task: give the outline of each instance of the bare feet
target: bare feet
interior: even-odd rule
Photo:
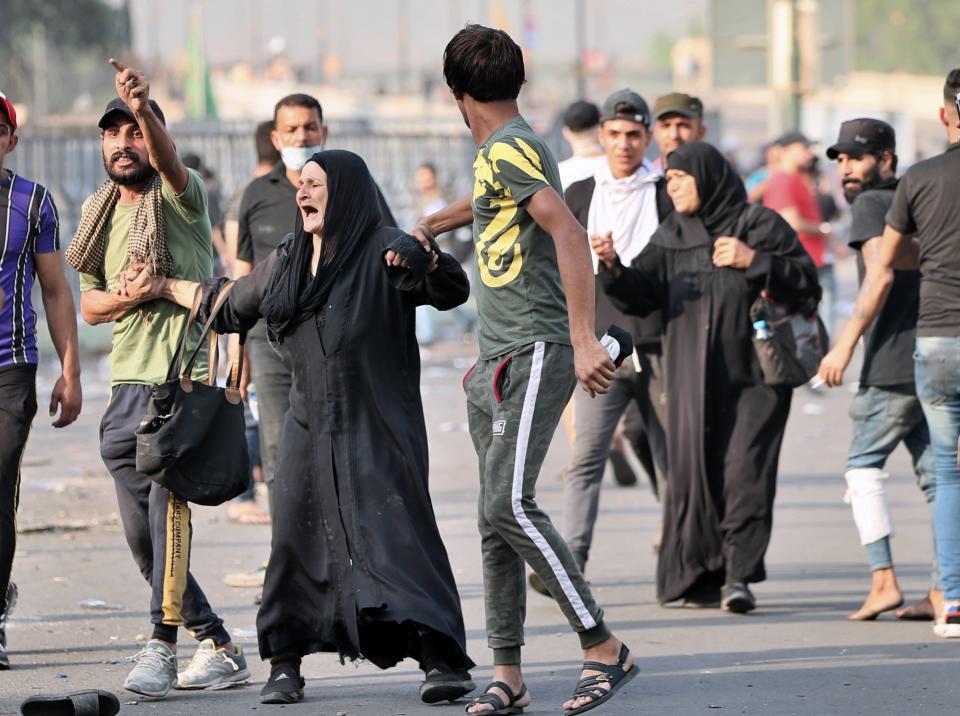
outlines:
[[[894,614],[898,619],[911,620],[918,620],[933,621],[939,611],[942,611],[943,601],[943,594],[941,590],[930,590],[924,598],[913,603],[902,609],[898,609]]]
[[[494,667],[492,682],[500,681],[509,686],[515,697],[520,694],[524,687],[522,673],[520,665],[499,665]],[[500,697],[505,706],[524,708],[532,702],[528,691],[511,703],[510,696],[499,687],[491,686],[484,692],[495,694]],[[496,710],[495,705],[483,703],[479,704],[470,704],[465,711],[470,714],[483,714]]]
[[[251,500],[237,502],[231,502],[228,506],[228,518],[232,521],[242,524],[270,524],[271,518],[269,514],[257,505],[255,501]]]
[[[903,602],[903,597],[898,585],[893,568],[874,570],[872,574],[872,583],[871,590],[860,609],[847,617],[852,621],[866,621],[875,620],[881,613],[900,607]]]
[[[594,661],[603,664],[614,665],[618,664],[621,642],[617,639],[612,637],[600,644],[584,651],[584,661]],[[563,705],[564,711],[575,710],[597,699],[587,696],[581,696],[567,700]],[[622,667],[625,672],[630,672],[633,667],[633,657],[630,653]],[[602,674],[603,672],[588,669],[584,669],[581,674],[581,679]],[[611,689],[609,682],[602,682],[597,684],[597,688],[607,691]]]

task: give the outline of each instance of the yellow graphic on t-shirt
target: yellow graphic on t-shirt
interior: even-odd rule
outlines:
[[[497,211],[494,217],[479,234],[476,246],[480,276],[484,284],[493,288],[505,286],[514,280],[521,272],[523,260],[521,245],[517,242],[521,226],[515,222],[518,212],[518,207],[509,189],[497,181],[495,169],[499,164],[505,162],[535,180],[546,181],[542,172],[542,163],[536,152],[524,141],[515,137],[519,149],[505,142],[497,142],[490,149],[486,158],[479,152],[474,163],[475,183],[473,197],[476,203],[485,199],[488,206]]]

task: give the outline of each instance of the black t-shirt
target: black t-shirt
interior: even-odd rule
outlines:
[[[251,263],[255,265],[271,254],[286,235],[294,232],[298,210],[295,199],[297,190],[287,177],[284,164],[280,162],[267,174],[252,180],[244,190],[240,205],[237,254],[237,259]],[[377,192],[382,215],[380,226],[395,227],[396,223],[378,187]],[[250,333],[251,337],[258,338],[266,337],[263,322],[259,322]]]
[[[921,282],[919,315],[916,334],[922,337],[939,336],[960,337],[960,202],[957,197],[960,190],[960,144],[953,144],[941,155],[919,162],[909,169],[900,181],[885,222],[900,233],[916,234],[919,240]]]
[[[258,263],[275,250],[282,238],[294,230],[297,209],[295,199],[296,189],[287,178],[284,165],[279,162],[269,173],[251,181],[244,190],[240,205],[237,259],[254,264]]]
[[[864,357],[860,380],[860,385],[877,387],[914,384],[914,363],[913,358],[919,302],[920,274],[916,270],[898,271],[894,271],[894,281],[887,299],[880,313],[864,334]],[[857,196],[851,207],[852,221],[848,245],[857,251],[857,262],[859,281],[863,281],[865,270],[861,249],[865,242],[883,234],[885,217],[890,206],[898,183],[896,179],[889,179]]]

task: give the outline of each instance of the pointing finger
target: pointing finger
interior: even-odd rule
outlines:
[[[127,69],[125,65],[113,58],[109,58],[108,63],[114,67],[118,72],[122,72]]]

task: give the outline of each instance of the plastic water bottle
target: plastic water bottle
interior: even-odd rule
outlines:
[[[763,341],[769,340],[773,337],[773,333],[768,326],[765,320],[761,319],[753,322],[754,336],[757,339]]]

